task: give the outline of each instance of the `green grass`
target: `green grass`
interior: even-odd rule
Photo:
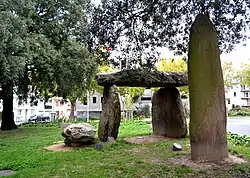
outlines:
[[[188,139],[178,140],[164,141],[156,143],[140,144],[129,144],[123,141],[122,138],[143,135],[147,135],[151,134],[151,126],[141,121],[135,122],[122,122],[120,128],[119,138],[116,144],[105,143],[103,151],[97,151],[94,147],[90,147],[82,149],[78,149],[68,152],[54,152],[46,150],[43,148],[63,140],[61,134],[61,129],[56,127],[33,127],[21,128],[17,130],[9,132],[0,132],[0,169],[13,169],[18,173],[11,177],[26,178],[41,177],[46,178],[52,177],[56,178],[67,177],[73,178],[82,177],[90,178],[111,177],[117,178],[122,177],[148,177],[152,178],[161,177],[206,177],[209,175],[215,175],[212,177],[229,177],[240,171],[244,171],[247,169],[246,165],[235,165],[226,170],[222,169],[218,170],[202,171],[198,172],[186,167],[169,164],[167,160],[173,157],[178,157],[189,153]],[[231,146],[230,149],[237,150],[237,154],[243,154],[250,159],[250,152],[249,148],[245,148],[238,146]],[[174,142],[182,143],[185,152],[172,152],[171,147]]]

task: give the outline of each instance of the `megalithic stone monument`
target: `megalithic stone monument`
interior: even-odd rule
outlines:
[[[228,151],[226,131],[226,118],[225,95],[223,78],[220,60],[220,53],[218,43],[217,33],[215,27],[212,23],[207,15],[199,14],[192,25],[190,32],[190,36],[188,58],[188,75],[190,99],[190,133],[191,155],[191,160],[218,161],[228,157]]]

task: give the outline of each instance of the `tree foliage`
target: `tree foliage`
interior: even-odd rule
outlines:
[[[240,80],[241,84],[245,85],[250,86],[250,64],[248,64],[242,63],[241,66],[240,70],[238,70],[238,77]]]
[[[46,99],[54,95],[66,97],[79,96],[87,89],[96,70],[96,59],[87,50],[85,45],[79,35],[87,22],[87,12],[91,7],[90,0],[22,0],[18,1],[12,0],[8,1],[4,0],[0,2],[0,34],[1,38],[0,47],[0,93],[9,93],[9,101],[13,96],[13,88],[21,101],[29,97],[34,101],[35,98],[42,97]],[[11,107],[10,107],[8,117],[12,115]],[[8,106],[5,104],[3,110]]]
[[[230,87],[234,85],[235,84],[234,81],[235,79],[236,81],[238,77],[237,73],[238,73],[236,69],[233,67],[232,62],[231,62],[226,61],[222,62],[222,67],[223,75],[224,83],[225,87]]]
[[[63,60],[61,63],[62,67],[62,73],[61,71],[60,76],[57,81],[56,79],[57,89],[57,95],[62,96],[71,100],[72,101],[76,101],[77,98],[82,99],[80,98],[86,97],[87,91],[89,89],[91,81],[96,73],[97,64],[95,59],[93,55],[88,52],[87,49],[80,44],[74,40],[72,40],[62,46],[61,52]]]
[[[156,66],[157,70],[161,71],[172,72],[187,72],[187,64],[185,60],[180,58],[178,59],[163,59],[156,63]],[[180,89],[181,93],[186,94],[188,94],[188,87],[186,86],[184,87],[180,87]]]
[[[196,15],[200,13],[207,14],[215,25],[218,33],[220,50],[226,52],[231,51],[233,47],[241,41],[246,39],[246,33],[244,33],[248,28],[250,23],[249,16],[249,12],[250,5],[248,0],[234,0],[230,1],[208,0],[199,1],[195,0],[172,0],[168,1],[160,0],[140,1],[130,0],[125,1],[119,0],[115,1],[111,0],[102,0],[100,5],[95,8],[91,20],[91,28],[88,29],[92,32],[89,36],[92,41],[91,46],[93,48],[101,44],[109,46],[120,52],[117,58],[118,60],[125,59],[129,60],[130,67],[136,67],[135,62],[141,66],[154,67],[153,63],[158,59],[157,47],[161,47],[165,46],[179,54],[186,53],[188,48],[189,32],[190,27]]]

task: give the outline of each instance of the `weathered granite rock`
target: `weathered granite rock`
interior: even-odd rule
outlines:
[[[71,124],[64,129],[62,133],[62,136],[65,137],[65,144],[67,145],[71,145],[72,143],[76,143],[89,144],[93,142],[94,141],[95,133],[96,135],[96,130],[93,126],[86,123],[80,123],[78,124]]]
[[[173,87],[167,87],[165,88],[161,88],[157,91],[154,94],[152,100],[152,119],[153,133],[157,135],[160,135],[173,138],[182,138],[186,136],[187,132],[187,128],[186,119],[184,114],[184,110],[180,96],[179,90],[177,88]]]
[[[222,69],[221,66],[219,44],[218,35],[215,27],[207,15],[203,14],[198,14],[190,30],[190,37],[188,57],[188,77],[189,83],[190,105],[190,132],[191,156],[192,160],[218,161],[222,160],[228,156],[227,135],[227,124],[225,100],[225,94]]]
[[[98,137],[99,137],[101,141],[106,142],[108,138],[109,137],[113,137],[115,140],[117,137],[120,124],[121,116],[121,109],[118,91],[117,92],[117,87],[113,86],[112,87],[106,86],[104,86],[103,100],[102,105],[102,111],[99,124]]]
[[[188,78],[187,73],[179,72],[165,72],[154,70],[129,69],[128,69],[126,70],[125,70],[114,73],[97,74],[96,78],[98,83],[98,85],[103,86],[107,85],[111,86],[113,85],[120,86],[141,87],[159,87],[174,86],[178,87],[180,86],[184,86],[188,85]]]

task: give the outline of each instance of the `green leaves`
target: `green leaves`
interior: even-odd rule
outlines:
[[[237,145],[241,146],[250,147],[250,137],[249,137],[246,135],[241,135],[243,136],[234,133],[228,132],[227,134],[228,140],[230,140],[234,145],[239,146]]]
[[[158,59],[159,55],[157,52],[157,47],[167,47],[178,54],[187,54],[189,37],[189,29],[197,14],[202,13],[207,14],[215,25],[219,38],[220,51],[227,52],[232,50],[234,45],[246,40],[246,31],[249,27],[250,23],[249,17],[250,8],[248,0],[236,1],[221,1],[217,0],[203,1],[177,0],[172,0],[166,1],[162,0],[146,1],[141,1],[129,0],[125,1],[119,0],[115,1],[105,0],[101,2],[100,6],[96,7],[91,21],[91,29],[90,29],[93,39],[93,43],[97,45],[104,44],[108,46],[112,46],[120,52],[119,58],[120,60],[125,59],[130,61],[129,64],[134,63],[142,65],[144,60],[151,61],[147,63],[153,63]]]
[[[22,18],[21,18],[14,13],[15,9],[15,6],[9,9],[8,8],[4,9],[0,12],[0,85],[2,84],[3,85],[9,81],[17,82],[19,75],[23,72],[25,64],[25,61],[23,53],[24,44],[26,32],[25,25],[25,23]],[[5,2],[7,7],[9,3]]]
[[[94,76],[97,71],[97,64],[96,60],[93,55],[89,53],[85,47],[80,43],[75,41],[76,40],[69,40],[69,41],[65,43],[62,45],[61,54],[61,68],[58,72],[56,81],[58,86],[58,92],[57,94],[62,96],[69,97],[79,98],[83,98],[85,97],[90,86],[91,82],[94,77]]]
[[[28,97],[34,98],[38,98],[42,97],[46,99],[55,95],[67,97],[72,95],[81,96],[89,86],[92,79],[96,71],[96,59],[88,51],[80,38],[81,29],[86,25],[86,16],[87,8],[91,7],[88,0],[26,0],[17,1],[13,0],[8,1],[4,0],[0,2],[0,65],[0,88],[7,81],[13,83],[17,94],[22,100]]]

